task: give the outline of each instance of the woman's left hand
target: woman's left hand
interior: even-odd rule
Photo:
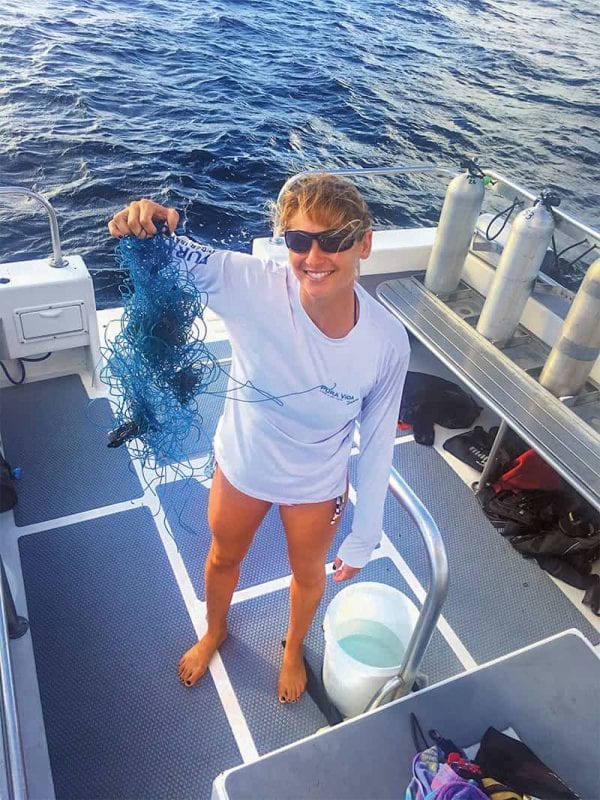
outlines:
[[[354,567],[344,564],[340,558],[336,557],[333,562],[333,564],[335,571],[333,574],[333,580],[336,582],[340,582],[351,579],[360,572],[360,568]]]

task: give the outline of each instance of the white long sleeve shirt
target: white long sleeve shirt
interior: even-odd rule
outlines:
[[[352,529],[337,553],[349,566],[363,567],[380,539],[384,501],[387,488],[401,395],[409,359],[408,337],[403,326],[358,284],[354,287],[360,302],[360,317],[354,328],[343,339],[330,339],[312,321],[301,306],[298,282],[289,265],[231,251],[216,250],[178,236],[174,256],[187,266],[198,289],[207,293],[209,307],[223,319],[232,343],[232,362],[224,411],[217,428],[214,443],[216,461],[232,485],[252,497],[283,505],[320,502],[342,495],[346,489],[349,460],[356,420],[360,425],[360,451],[358,457],[357,498]]]

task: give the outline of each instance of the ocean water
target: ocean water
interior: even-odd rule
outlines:
[[[415,164],[457,165],[463,155],[474,156],[534,191],[548,185],[558,188],[566,210],[593,227],[600,226],[599,100],[598,96],[600,9],[588,0],[291,0],[149,0],[143,4],[129,0],[0,0],[0,185],[35,186],[47,195],[58,212],[64,251],[81,254],[96,277],[100,305],[117,302],[118,273],[114,271],[114,246],[105,229],[109,217],[132,199],[146,196],[179,208],[195,235],[222,246],[250,250],[252,237],[269,234],[267,206],[287,177],[303,169]],[[436,224],[445,185],[439,180],[377,178],[360,184],[371,203],[377,227]],[[50,251],[46,217],[25,200],[2,197],[0,201],[0,262],[44,255]],[[564,283],[577,284],[586,262],[564,269]]]

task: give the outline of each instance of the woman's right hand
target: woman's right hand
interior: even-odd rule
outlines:
[[[174,232],[178,224],[179,214],[174,208],[168,208],[148,199],[142,199],[134,202],[114,215],[108,225],[109,232],[114,237],[118,238],[128,235],[133,235],[141,239],[151,237],[157,233],[157,229],[153,222],[154,219],[166,222],[170,233]]]

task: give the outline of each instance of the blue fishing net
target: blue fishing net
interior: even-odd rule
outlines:
[[[144,467],[155,468],[168,462],[179,462],[185,459],[184,444],[193,428],[202,428],[201,399],[221,373],[220,365],[203,342],[207,332],[202,319],[207,299],[196,287],[185,265],[173,256],[175,239],[163,234],[144,240],[129,236],[121,239],[116,251],[117,264],[129,275],[129,282],[121,289],[124,309],[120,333],[105,347],[106,365],[102,372],[102,379],[109,387],[115,411],[115,428],[109,433],[109,448],[127,443],[132,456],[139,459]]]

